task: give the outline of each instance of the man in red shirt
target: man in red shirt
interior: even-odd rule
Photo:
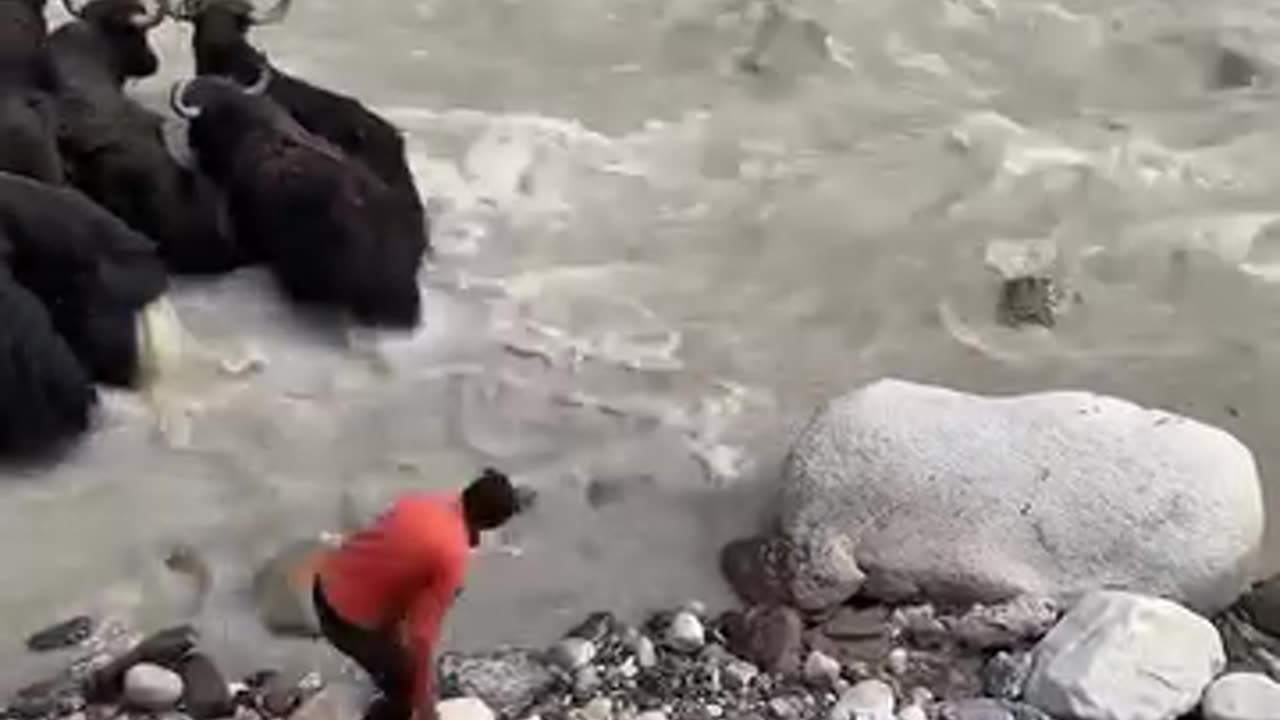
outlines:
[[[336,648],[357,662],[371,677],[383,695],[366,711],[365,720],[434,720],[436,696],[433,651],[445,616],[463,585],[471,549],[478,544],[480,532],[498,528],[528,503],[505,475],[489,467],[460,493],[413,493],[401,497],[371,525],[349,536],[344,543],[321,559],[313,594],[322,633]]]

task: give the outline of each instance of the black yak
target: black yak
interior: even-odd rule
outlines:
[[[292,0],[278,0],[270,10],[259,14],[248,0],[179,0],[170,5],[170,15],[194,25],[192,44],[196,75],[217,75],[232,79],[245,86],[266,82],[266,94],[286,109],[308,131],[327,140],[366,165],[396,193],[399,221],[404,223],[405,231],[420,232],[427,239],[423,251],[429,251],[429,223],[412,174],[407,163],[404,138],[396,127],[352,97],[319,87],[282,71],[248,41],[250,27],[278,22],[285,18]]]
[[[8,254],[4,236],[0,232],[0,456],[9,459],[33,459],[59,449],[88,430],[92,410],[97,402],[97,394],[89,376],[54,326],[43,303],[12,276],[4,258]]]
[[[143,339],[138,323],[168,288],[166,271],[150,240],[73,188],[49,186],[14,174],[0,173],[0,235],[7,247],[6,264],[16,280],[40,299],[51,317],[54,326],[94,381],[132,388],[142,379],[140,345]]]
[[[158,61],[148,41],[148,31],[166,17],[163,0],[149,13],[139,0],[92,0],[81,8],[63,0],[76,19],[53,31],[49,43],[58,81],[59,144],[70,183],[158,244],[161,256],[173,271],[185,273],[212,273],[228,271],[241,262],[221,212],[221,201],[214,185],[190,169],[182,167],[169,152],[164,139],[163,118],[127,96],[123,86],[126,79],[146,77],[156,72]]]
[[[395,193],[371,170],[304,128],[275,100],[217,76],[201,76],[174,84],[170,100],[175,111],[189,120],[188,139],[200,169],[219,184],[226,198],[238,243],[270,267],[286,293],[300,303],[349,311],[358,323],[404,329],[416,327],[420,319],[420,296],[416,278],[426,242],[422,233],[408,232],[395,217]]]
[[[55,119],[50,94],[54,86],[53,74],[47,51],[47,24],[44,14],[45,0],[0,0],[0,171],[13,172],[51,183],[60,183],[64,178],[56,143]]]

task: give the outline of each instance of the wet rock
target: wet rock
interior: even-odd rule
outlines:
[[[1031,671],[1032,657],[1029,653],[1012,653],[1001,650],[991,657],[983,667],[982,678],[984,693],[994,698],[1008,700],[1018,700],[1022,695],[1024,686]]]
[[[859,682],[843,694],[829,715],[830,720],[893,720],[894,715],[895,699],[893,689],[882,681],[873,679]]]
[[[191,625],[182,625],[163,630],[148,636],[129,650],[95,671],[85,682],[84,691],[86,698],[93,702],[103,703],[115,701],[124,690],[125,675],[130,668],[141,663],[148,663],[172,670],[177,669],[183,660],[193,650],[199,635]]]
[[[476,654],[447,653],[442,655],[439,665],[442,693],[446,696],[468,696],[481,699],[496,713],[503,717],[517,717],[555,683],[554,675],[540,662],[539,653],[531,650],[511,648]]]
[[[918,649],[911,651],[905,671],[894,678],[901,687],[913,687],[925,689],[934,696],[945,699],[958,699],[980,695],[982,688],[980,675],[983,659],[975,653],[958,651],[954,647],[934,650]]]
[[[811,651],[805,661],[803,671],[805,681],[814,687],[825,688],[832,688],[840,677],[841,669],[840,662],[829,656],[817,651]]]
[[[884,606],[875,606],[864,609],[857,609],[842,605],[822,626],[822,632],[834,640],[854,640],[883,637],[889,630],[890,609]]]
[[[1224,90],[1251,87],[1262,78],[1262,73],[1256,61],[1240,51],[1226,47],[1220,47],[1215,55],[1211,71],[1210,88]]]
[[[983,698],[944,702],[937,708],[937,717],[941,720],[1054,720],[1037,709],[1026,704]]]
[[[1201,712],[1205,720],[1280,720],[1280,684],[1265,675],[1254,673],[1234,673],[1220,677],[1210,685],[1202,700]]]
[[[799,668],[803,643],[803,621],[794,609],[783,606],[756,606],[744,613],[732,615],[725,625],[726,638],[730,649],[735,655],[752,662],[767,672],[789,674],[796,672]]]
[[[480,699],[468,697],[447,699],[438,703],[436,707],[438,720],[495,720],[495,715],[485,703]]]
[[[1242,591],[1262,549],[1263,511],[1257,469],[1252,453],[1229,433],[1199,421],[1089,392],[1057,391],[1014,396],[990,397],[886,378],[827,402],[802,432],[789,455],[779,508],[779,532],[795,546],[787,573],[792,584],[833,587],[852,578],[849,563],[866,576],[862,596],[874,598],[885,588],[908,589],[945,603],[999,602],[1024,594],[1063,595],[1092,588],[1101,577],[1118,587],[1172,598],[1200,611],[1213,612],[1231,604]],[[1081,532],[1081,517],[1088,517],[1090,532]]]
[[[95,626],[94,620],[86,615],[80,615],[38,631],[29,636],[26,640],[26,647],[32,652],[45,652],[73,647],[88,639],[93,633]]]
[[[1034,650],[1033,669],[1024,689],[1025,701],[1051,715],[1088,720],[1112,720],[1116,718],[1149,718],[1153,720],[1171,720],[1193,709],[1211,681],[1226,663],[1220,635],[1210,622],[1173,602],[1119,591],[1100,591],[1086,594]]]
[[[124,677],[124,698],[129,705],[145,710],[160,711],[174,707],[182,697],[184,689],[182,678],[176,673],[166,668],[150,663],[141,663],[129,668]]]
[[[937,647],[950,643],[951,637],[947,625],[938,617],[932,605],[907,606],[895,609],[890,622],[918,647]]]
[[[182,701],[188,715],[197,720],[209,720],[231,716],[234,712],[233,700],[225,678],[210,658],[204,654],[194,653],[183,661],[180,671],[183,687]]]
[[[1262,630],[1280,638],[1280,575],[1275,575],[1253,586],[1241,600],[1241,604],[1253,625]]]
[[[580,668],[591,662],[596,657],[596,645],[591,641],[576,637],[568,637],[554,644],[549,653],[549,660],[557,666],[570,671]]]
[[[702,648],[705,643],[705,627],[695,614],[685,611],[680,611],[672,618],[665,635],[666,644],[676,651],[689,653],[695,652]]]
[[[1005,280],[1002,284],[999,298],[997,302],[997,319],[1003,324],[1013,327],[1031,323],[1051,328],[1056,322],[1055,314],[1057,301],[1057,295],[1053,278],[1038,276],[1025,276]]]
[[[315,575],[322,553],[331,548],[330,544],[318,539],[302,539],[288,544],[265,561],[255,574],[252,581],[254,604],[261,622],[268,631],[281,636],[315,638],[321,636],[312,598]]]
[[[725,545],[720,554],[720,567],[722,575],[738,597],[747,605],[763,605],[786,604],[791,600],[786,579],[782,569],[786,567],[787,548],[785,542],[777,538],[766,538],[758,537],[737,540]]]
[[[949,630],[954,638],[972,648],[981,650],[1013,648],[1042,638],[1055,624],[1060,614],[1058,605],[1053,599],[1024,595],[1007,602],[989,605],[976,605],[954,622]]]
[[[273,717],[288,717],[304,700],[304,694],[298,683],[296,678],[289,674],[272,671],[258,684],[258,706],[266,715]]]

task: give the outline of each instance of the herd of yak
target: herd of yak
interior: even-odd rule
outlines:
[[[0,458],[30,458],[64,447],[88,431],[97,399],[96,384],[135,388],[141,381],[141,317],[162,299],[172,274],[212,275],[249,265],[265,265],[290,299],[363,325],[410,329],[421,321],[417,272],[429,242],[428,220],[405,158],[404,140],[393,126],[351,98],[315,86],[279,70],[249,39],[251,27],[284,19],[290,0],[282,0],[264,13],[245,0],[156,0],[153,8],[138,0],[63,0],[72,18],[51,32],[45,18],[45,0],[0,0]],[[128,96],[125,81],[155,75],[160,64],[147,34],[167,17],[192,24],[195,76],[174,84],[169,103],[186,121],[192,160],[181,164],[165,145],[164,119]]]

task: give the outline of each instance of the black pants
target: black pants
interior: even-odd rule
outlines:
[[[333,646],[356,662],[371,678],[381,693],[381,697],[375,701],[366,712],[363,720],[409,720],[412,714],[412,676],[405,652],[394,634],[366,629],[350,623],[337,614],[329,604],[317,579],[313,587],[313,598],[322,634]]]

